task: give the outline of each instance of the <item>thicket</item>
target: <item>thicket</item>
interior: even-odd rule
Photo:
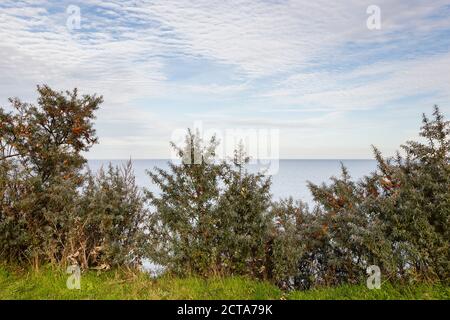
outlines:
[[[450,125],[436,106],[431,119],[424,115],[420,141],[408,141],[394,157],[387,159],[374,147],[378,170],[357,181],[353,180],[344,165],[340,177],[332,177],[330,183],[320,185],[308,183],[315,201],[312,207],[291,198],[273,202],[270,193],[271,179],[259,173],[250,173],[247,169],[248,158],[240,145],[232,159],[217,160],[215,152],[219,142],[214,137],[204,142],[197,132],[188,131],[184,145],[174,147],[181,161],[169,163],[169,170],[156,168],[148,172],[151,182],[158,187],[159,192],[141,191],[136,185],[131,164],[120,168],[111,166],[95,174],[88,171],[83,154],[98,141],[93,126],[94,114],[103,99],[94,95],[79,95],[77,91],[57,92],[46,86],[39,86],[37,105],[24,103],[18,99],[11,99],[10,111],[0,108],[0,260],[7,263],[30,264],[36,268],[43,264],[78,264],[84,268],[106,269],[115,266],[139,266],[145,258],[165,267],[166,272],[182,276],[244,275],[268,280],[284,288],[301,288],[360,283],[366,279],[366,268],[371,265],[379,265],[384,280],[399,281],[449,281],[450,143]]]
[[[81,155],[98,141],[93,127],[94,113],[102,102],[102,97],[86,95],[80,96],[77,91],[57,92],[46,86],[38,86],[37,104],[30,104],[11,98],[10,112],[0,107],[0,259],[8,263],[29,264],[36,268],[45,263],[60,264],[78,264],[83,267],[107,268],[117,265],[138,263],[142,255],[141,242],[146,229],[142,222],[145,215],[144,199],[135,184],[131,166],[121,169],[112,167],[95,175],[85,171],[86,159]]]
[[[243,152],[241,146],[236,152],[232,161],[214,161],[217,142],[214,137],[208,142],[203,142],[199,135],[189,131],[184,148],[173,145],[181,160],[180,164],[170,163],[170,171],[159,169],[148,172],[152,181],[162,191],[158,194],[147,192],[148,200],[154,209],[150,214],[150,243],[152,260],[166,267],[171,271],[181,275],[192,274],[210,275],[219,274],[247,274],[253,276],[265,276],[267,272],[266,268],[267,250],[265,242],[271,221],[268,210],[270,206],[270,180],[261,174],[251,174],[245,169],[248,159]]]
[[[403,156],[399,151],[393,159],[384,159],[379,151],[374,148],[378,169],[373,173],[356,182],[352,180],[346,168],[342,167],[341,177],[333,177],[330,184],[317,185],[308,183],[316,204],[312,211],[308,211],[304,204],[286,200],[273,206],[275,219],[280,222],[277,250],[281,268],[277,274],[277,280],[303,288],[320,285],[334,285],[342,283],[359,283],[366,275],[366,268],[371,265],[379,266],[385,280],[398,281],[449,281],[450,263],[449,229],[450,223],[450,125],[436,106],[431,120],[424,114],[420,134],[422,141],[410,141],[402,146]],[[291,263],[282,264],[283,259]]]

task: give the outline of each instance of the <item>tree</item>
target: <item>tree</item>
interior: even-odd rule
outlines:
[[[371,200],[372,194],[368,193],[362,181],[355,183],[351,178],[347,169],[342,164],[342,172],[340,178],[331,177],[332,183],[328,185],[324,184],[320,186],[310,183],[308,184],[317,205],[316,212],[312,221],[313,229],[312,238],[315,239],[307,260],[315,260],[318,267],[315,272],[317,284],[334,285],[344,283],[358,283],[366,276],[366,268],[374,263],[382,267],[384,272],[392,269],[390,245],[386,240],[383,231],[383,223],[371,211],[366,209],[366,203]]]
[[[109,165],[106,171],[102,169],[95,175],[88,173],[80,198],[79,213],[70,224],[71,228],[68,232],[71,246],[70,253],[77,256],[77,261],[84,267],[94,266],[98,268],[108,268],[112,266],[140,266],[145,255],[147,240],[148,228],[146,222],[148,211],[145,205],[145,200],[141,191],[136,185],[131,160],[121,168]]]
[[[79,264],[82,268],[106,268],[116,265],[129,266],[139,264],[145,247],[145,214],[144,199],[135,184],[131,163],[122,169],[110,167],[106,172],[101,170],[97,176],[84,171],[86,160],[83,156],[97,140],[93,126],[94,114],[103,100],[95,95],[79,95],[77,89],[60,93],[44,85],[38,87],[37,105],[25,103],[16,98],[11,100],[12,112],[0,109],[0,247],[0,258],[9,262],[30,262],[37,269],[41,263],[66,264]]]
[[[87,151],[97,140],[93,126],[94,112],[102,101],[102,97],[86,95],[79,97],[77,89],[70,92],[57,92],[45,85],[37,87],[38,95],[37,105],[25,103],[17,98],[11,99],[12,112],[7,112],[0,107],[0,155],[2,171],[2,199],[0,215],[0,228],[3,232],[3,252],[9,259],[20,258],[32,259],[34,265],[38,267],[40,259],[53,261],[60,259],[61,252],[57,243],[57,233],[64,227],[65,219],[75,210],[76,188],[83,182],[79,171],[85,162],[80,152]]]
[[[148,198],[154,210],[150,216],[152,247],[150,258],[155,262],[167,267],[168,271],[180,274],[198,274],[202,275],[221,274],[250,274],[254,276],[263,277],[265,273],[264,264],[265,251],[264,246],[268,230],[269,221],[267,210],[270,204],[270,182],[261,175],[248,173],[244,167],[248,161],[242,151],[236,151],[232,164],[221,161],[214,161],[217,142],[214,137],[207,143],[203,142],[198,135],[189,130],[186,139],[184,148],[173,145],[182,161],[180,164],[169,163],[170,172],[156,168],[154,172],[149,172],[150,178],[161,189],[159,194],[148,192]]]
[[[386,238],[392,242],[393,249],[399,262],[398,272],[400,276],[421,280],[428,280],[439,279],[445,281],[449,280],[450,260],[449,244],[450,238],[449,230],[450,214],[450,122],[445,120],[439,108],[435,105],[432,121],[424,114],[420,135],[425,141],[408,141],[402,148],[404,156],[399,153],[394,159],[384,160],[379,151],[375,149],[376,158],[379,164],[380,172],[376,174],[377,186],[380,190],[380,195],[374,203],[373,210],[386,224]]]
[[[241,142],[235,151],[231,164],[226,164],[223,179],[224,190],[220,197],[218,205],[220,217],[217,227],[220,231],[221,257],[221,264],[233,274],[248,274],[260,278],[270,277],[270,271],[266,267],[268,255],[266,244],[269,238],[269,232],[272,221],[269,211],[271,202],[270,186],[272,182],[261,173],[250,174],[246,168],[250,160],[246,155]]]
[[[45,85],[37,87],[38,95],[37,106],[22,102],[19,98],[10,99],[13,111],[8,113],[1,107],[0,112],[1,125],[0,130],[0,158],[2,162],[6,160],[13,160],[30,169],[29,174],[40,179],[43,183],[47,183],[54,178],[72,178],[86,161],[81,155],[81,151],[88,151],[97,141],[92,121],[95,117],[94,113],[103,101],[102,97],[86,95],[79,97],[77,89],[70,92],[57,92]]]
[[[420,134],[424,142],[408,141],[402,148],[404,156],[399,151],[394,158],[384,159],[378,149],[374,148],[375,158],[378,163],[378,171],[365,177],[357,184],[353,183],[344,169],[342,179],[333,179],[331,186],[310,184],[310,188],[321,212],[322,222],[326,230],[326,239],[321,246],[323,252],[328,252],[320,265],[326,267],[325,275],[334,281],[343,282],[354,282],[358,279],[355,275],[363,276],[364,267],[370,264],[377,264],[386,276],[391,279],[440,280],[445,281],[449,280],[449,240],[450,186],[449,143],[450,124],[444,118],[438,107],[435,107],[432,120],[423,114],[423,124]]]
[[[220,191],[219,183],[224,169],[223,165],[214,163],[215,149],[218,143],[214,137],[206,144],[198,135],[189,130],[186,139],[184,147],[173,146],[181,160],[180,165],[169,161],[170,173],[156,167],[154,172],[148,171],[150,178],[159,188],[161,193],[157,195],[147,190],[147,197],[154,210],[150,216],[151,236],[152,249],[150,255],[153,261],[167,267],[170,271],[181,274],[192,273],[202,274],[211,273],[216,267],[218,251],[217,222],[219,218],[217,205]]]

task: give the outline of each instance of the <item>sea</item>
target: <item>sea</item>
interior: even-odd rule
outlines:
[[[376,169],[376,160],[335,159],[331,160],[327,159],[310,160],[300,159],[282,159],[280,160],[270,160],[270,165],[267,165],[268,161],[263,161],[259,163],[255,161],[249,165],[249,171],[254,172],[259,171],[270,176],[272,182],[271,191],[273,200],[277,200],[290,197],[296,200],[301,200],[313,206],[313,198],[307,186],[308,181],[316,184],[329,183],[332,176],[339,176],[341,173],[341,163],[345,166],[354,180],[358,180],[364,176],[369,174]],[[156,167],[164,169],[168,169],[168,161],[172,161],[165,159],[141,159],[132,161],[136,182],[141,188],[146,188],[157,193],[158,189],[151,181],[146,170],[152,170]],[[96,172],[102,167],[106,168],[109,163],[120,166],[125,165],[128,160],[89,160],[88,165],[91,171]]]

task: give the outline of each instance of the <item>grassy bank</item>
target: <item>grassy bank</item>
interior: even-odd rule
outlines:
[[[422,285],[394,286],[385,282],[380,290],[368,290],[364,285],[358,286],[344,286],[305,291],[283,292],[276,287],[268,283],[237,277],[208,279],[190,278],[183,279],[175,278],[165,278],[153,279],[142,273],[136,273],[113,271],[98,273],[94,271],[83,273],[81,279],[81,290],[69,290],[66,286],[67,274],[59,270],[55,271],[47,267],[38,272],[18,271],[12,271],[8,268],[0,267],[0,299],[450,299],[450,288],[439,285]]]

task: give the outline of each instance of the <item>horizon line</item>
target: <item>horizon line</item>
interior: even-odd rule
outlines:
[[[277,159],[273,158],[256,158],[254,159],[250,159],[250,161],[259,160],[312,160],[316,161],[329,160],[337,160],[341,161],[350,160],[357,160],[366,161],[371,160],[376,161],[376,159],[372,158],[281,158]],[[177,158],[178,159],[164,158],[135,158],[129,157],[131,158],[86,158],[86,160],[90,161],[94,160],[95,161],[103,161],[107,160],[111,161],[111,160],[115,161],[142,160],[180,160]]]

